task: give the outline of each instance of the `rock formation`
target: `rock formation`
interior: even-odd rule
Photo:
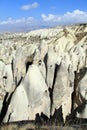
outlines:
[[[0,122],[9,122],[25,120],[34,120],[37,114],[41,116],[41,112],[42,113],[49,118],[54,118],[55,113],[61,110],[61,114],[56,115],[56,120],[63,117],[63,121],[66,122],[67,118],[75,112],[75,117],[80,118],[87,119],[87,61],[87,24],[79,24],[81,25],[76,25],[46,29],[42,29],[25,33],[4,34],[0,34],[0,92]]]

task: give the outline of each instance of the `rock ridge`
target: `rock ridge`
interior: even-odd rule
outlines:
[[[82,24],[80,25],[76,25],[46,29],[42,29],[33,31],[26,33],[0,34],[0,92],[0,122],[10,122],[26,120],[35,120],[37,113],[41,116],[41,112],[50,119],[51,118],[57,121],[63,120],[63,122],[69,121],[71,115],[75,112],[74,116],[78,118],[87,119],[87,104],[86,106],[87,98],[87,24]],[[58,112],[61,111],[61,114]]]

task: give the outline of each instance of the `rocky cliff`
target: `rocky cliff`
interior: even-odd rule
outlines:
[[[82,24],[78,25],[74,25],[70,26],[58,27],[47,29],[42,29],[33,31],[26,33],[0,34],[0,122],[9,122],[25,120],[34,120],[37,114],[41,116],[42,113],[46,117],[51,118],[55,118],[55,120],[61,120],[65,121],[70,119],[73,115],[78,118],[87,119],[87,104],[86,106],[87,100],[87,24]]]

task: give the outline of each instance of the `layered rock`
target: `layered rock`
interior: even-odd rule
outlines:
[[[0,54],[0,108],[1,112],[0,117],[0,121],[7,122],[26,120],[34,120],[37,113],[41,116],[41,112],[49,118],[54,116],[56,111],[62,110],[61,116],[63,117],[64,123],[68,117],[75,111],[76,112],[75,116],[79,118],[87,118],[86,114],[87,108],[86,101],[87,103],[87,89],[86,85],[87,77],[87,34],[86,29],[87,31],[87,25],[82,24],[82,25],[69,26],[63,27],[57,27],[55,28],[32,31],[28,33],[12,34],[7,34],[1,35],[2,40],[0,46],[1,51]],[[61,118],[56,115],[56,119]]]

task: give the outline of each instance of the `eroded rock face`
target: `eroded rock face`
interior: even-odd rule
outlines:
[[[48,89],[46,84],[39,69],[36,65],[31,65],[29,68],[27,73],[21,84],[17,87],[13,95],[12,96],[10,104],[8,108],[8,110],[4,119],[4,122],[12,121],[29,120],[34,120],[35,118],[36,113],[42,114],[40,113],[42,112],[49,117],[50,117],[50,102]]]
[[[0,45],[0,57],[1,61],[0,62],[0,112],[1,110],[0,119],[1,122],[8,122],[24,120],[34,120],[36,115],[37,114],[41,115],[41,112],[49,118],[53,116],[53,119],[56,111],[61,114],[56,115],[56,119],[63,117],[64,123],[68,117],[74,112],[72,111],[76,111],[76,116],[79,118],[87,118],[87,104],[86,106],[87,98],[87,68],[87,35],[86,29],[87,31],[87,25],[76,25],[76,26],[47,29],[42,30],[32,31],[28,33],[23,33],[12,35],[3,35],[3,44]],[[6,43],[4,45],[4,38]],[[7,37],[7,44],[6,42]]]
[[[4,118],[3,117],[3,122],[10,122],[24,120],[28,120],[29,119],[28,106],[28,101],[26,93],[23,85],[22,84],[18,87],[17,88],[12,96],[10,103],[8,107],[7,113],[6,114]]]
[[[13,86],[14,88],[13,76],[11,66],[11,64],[7,64],[9,65],[5,65],[4,71],[3,74],[3,85],[6,92],[8,92],[8,93],[13,91],[14,90]]]
[[[52,48],[48,50],[47,59],[47,84],[49,88],[52,88],[54,78],[55,66],[56,62],[57,64],[57,56],[53,49],[54,48]]]
[[[1,113],[1,109],[2,107],[5,94],[5,92],[3,88],[3,73],[5,68],[5,64],[1,61],[0,62],[0,111]]]
[[[44,79],[39,69],[36,65],[35,66],[34,64],[30,66],[26,76],[25,77],[24,81],[23,82],[24,86],[27,96],[29,104],[28,103],[29,107],[29,118],[31,119],[35,119],[35,115],[36,113],[40,113],[42,112],[49,117],[50,117],[50,101],[48,89]]]
[[[86,87],[87,81],[87,68],[83,69],[81,72],[81,76],[82,76],[78,85],[78,93],[82,95],[80,97],[80,101],[83,99],[85,99],[86,103],[84,107],[82,108],[81,112],[77,112],[77,117],[82,118],[83,118],[87,119],[87,85]],[[79,105],[78,104],[78,106],[79,106]]]
[[[18,84],[25,75],[26,73],[26,66],[25,65],[26,57],[22,48],[21,47],[17,49],[15,57],[13,61],[13,75],[16,87]]]
[[[5,66],[4,62],[0,61],[0,88],[4,87],[3,86],[3,75],[5,67]]]
[[[56,73],[57,73],[55,78],[56,78],[54,86],[53,95],[53,109],[54,111],[56,107],[57,110],[62,104],[63,116],[65,122],[65,120],[67,115],[71,113],[71,106],[72,100],[71,102],[72,98],[71,100],[71,95],[73,91],[73,89],[70,85],[69,74],[66,68],[65,69],[65,65],[62,63],[61,62],[60,66],[56,66],[58,67]]]

